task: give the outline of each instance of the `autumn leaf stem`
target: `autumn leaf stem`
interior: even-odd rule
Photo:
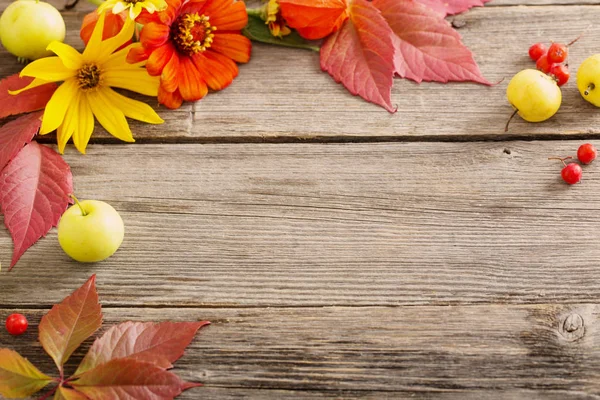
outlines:
[[[82,213],[82,216],[86,216],[87,214],[87,213],[82,206],[75,195],[73,194],[72,194],[69,196],[73,199],[80,209]]]

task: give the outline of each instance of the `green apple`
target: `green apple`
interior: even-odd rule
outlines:
[[[98,262],[106,259],[114,254],[120,246],[124,237],[124,224],[118,212],[110,205],[102,201],[88,200],[79,202],[75,199],[77,204],[71,207],[62,215],[58,227],[58,239],[61,246],[67,255],[79,262]]]
[[[51,5],[42,1],[28,0],[18,0],[9,5],[0,17],[0,40],[3,46],[12,54],[22,59],[33,60],[52,55],[53,53],[46,50],[47,46],[53,41],[64,41],[66,30],[64,21],[59,11]]]

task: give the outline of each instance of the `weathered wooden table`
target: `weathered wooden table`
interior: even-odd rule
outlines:
[[[188,391],[180,398],[429,398],[458,399],[507,398],[537,399],[589,398],[600,394],[600,225],[600,165],[585,167],[583,183],[570,188],[560,181],[560,166],[546,157],[573,154],[581,142],[600,137],[600,110],[582,100],[573,81],[563,89],[563,107],[549,123],[528,124],[516,118],[507,134],[502,131],[511,110],[504,97],[509,77],[531,65],[526,52],[533,41],[569,41],[584,32],[583,38],[570,50],[572,72],[588,56],[600,51],[600,7],[597,1],[498,0],[454,18],[489,81],[507,80],[492,88],[471,84],[420,84],[398,80],[393,92],[396,116],[353,97],[319,70],[317,53],[255,44],[251,61],[230,88],[173,112],[160,111],[166,122],[163,126],[133,125],[138,144],[118,144],[98,127],[86,157],[69,148],[65,157],[72,167],[77,196],[108,201],[122,213],[127,231],[122,249],[106,262],[88,266],[73,262],[59,249],[55,230],[27,252],[12,273],[6,272],[13,246],[6,230],[0,230],[0,317],[19,310],[29,316],[33,326],[25,337],[12,338],[0,328],[0,346],[18,350],[51,373],[53,364],[37,343],[36,329],[40,316],[95,273],[107,323],[129,320],[211,320],[214,324],[202,330],[175,369],[183,378],[204,382],[206,387]],[[78,31],[84,8],[66,13],[69,43],[79,45]],[[4,50],[0,55],[2,76],[17,72],[20,67]]]

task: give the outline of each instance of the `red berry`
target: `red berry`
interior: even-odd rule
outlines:
[[[567,83],[570,77],[570,73],[568,68],[566,65],[560,64],[554,64],[550,69],[550,75],[554,76],[557,82],[558,86],[562,86]]]
[[[567,183],[572,185],[580,182],[582,174],[582,169],[580,165],[576,163],[570,163],[563,168],[561,172],[562,179]]]
[[[597,149],[592,144],[588,143],[587,143],[580,146],[577,152],[577,156],[580,161],[584,164],[588,164],[595,160],[597,156]]]
[[[28,322],[25,316],[21,314],[11,314],[6,320],[6,328],[8,332],[12,335],[19,335],[24,334],[28,327]]]
[[[545,73],[549,73],[550,70],[552,65],[551,64],[548,59],[548,58],[547,54],[543,54],[537,61],[536,64],[536,68],[541,71]]]
[[[534,61],[536,61],[543,55],[547,53],[547,49],[545,45],[542,43],[537,43],[532,45],[529,49],[529,54],[530,58]]]
[[[548,59],[550,63],[560,63],[564,62],[567,58],[568,54],[568,48],[566,45],[558,43],[553,43],[550,47],[548,51]]]

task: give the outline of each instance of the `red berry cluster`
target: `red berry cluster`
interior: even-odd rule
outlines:
[[[572,185],[580,182],[582,175],[582,167],[576,162],[566,164],[564,160],[569,160],[573,158],[572,155],[564,158],[548,158],[551,159],[556,159],[561,161],[564,167],[561,171],[562,179],[567,183]],[[577,152],[577,159],[583,164],[588,164],[595,160],[597,156],[597,150],[591,143],[587,143],[580,146]]]
[[[529,55],[532,60],[536,62],[536,67],[541,71],[552,76],[557,82],[558,86],[562,86],[568,82],[570,75],[567,62],[568,56],[568,45],[557,43],[552,43],[548,49],[543,43],[536,43],[529,48]]]

